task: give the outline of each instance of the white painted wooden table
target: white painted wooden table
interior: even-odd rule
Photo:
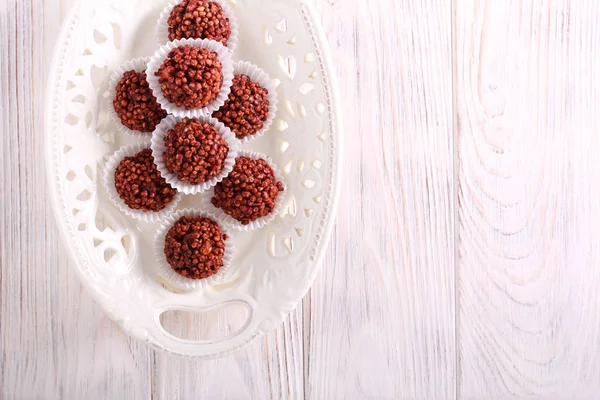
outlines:
[[[158,353],[125,336],[82,289],[65,255],[47,198],[43,154],[44,81],[60,23],[73,0],[0,0],[0,127],[0,258],[1,262],[0,291],[0,399],[434,399],[597,399],[600,395],[600,88],[600,5],[597,0],[317,0],[338,69],[346,122],[346,172],[338,225],[323,270],[303,304],[279,330],[228,358],[209,362],[184,360]],[[188,331],[199,321],[183,318],[170,321],[175,330]]]

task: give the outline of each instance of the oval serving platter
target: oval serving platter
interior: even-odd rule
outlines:
[[[50,191],[59,228],[83,285],[110,317],[130,335],[155,347],[178,355],[213,358],[229,353],[277,327],[307,293],[320,267],[333,227],[341,179],[341,145],[339,113],[326,42],[310,3],[304,0],[228,0],[240,24],[239,43],[233,55],[235,60],[247,60],[261,66],[274,80],[278,90],[279,108],[274,124],[265,135],[244,146],[248,150],[259,152],[270,157],[284,173],[287,187],[284,205],[273,224],[254,232],[234,232],[232,238],[236,250],[232,266],[218,284],[193,291],[171,286],[161,276],[152,250],[158,223],[139,222],[121,213],[109,200],[102,178],[107,158],[124,145],[136,143],[136,139],[120,134],[109,117],[108,83],[112,71],[126,60],[152,55],[158,46],[155,30],[156,22],[167,1],[135,0],[90,0],[77,2],[63,24],[49,77],[46,122],[46,159]],[[247,321],[238,332],[221,340],[199,341],[183,340],[168,333],[161,324],[160,315],[168,311],[203,311],[240,303],[249,310]],[[201,196],[185,196],[177,209],[201,207]]]

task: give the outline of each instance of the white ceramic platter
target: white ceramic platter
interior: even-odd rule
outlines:
[[[59,38],[49,79],[46,127],[46,158],[50,191],[61,233],[84,286],[111,318],[118,322],[127,333],[156,347],[179,355],[212,358],[227,354],[279,325],[308,291],[320,266],[332,230],[340,187],[341,145],[339,116],[326,43],[310,4],[302,0],[228,0],[240,24],[240,40],[233,59],[253,62],[269,73],[278,85],[279,109],[276,120],[269,132],[244,148],[269,155],[285,174],[287,188],[285,204],[275,222],[259,231],[233,233],[236,252],[233,264],[221,283],[196,291],[187,291],[167,285],[159,274],[152,248],[158,224],[139,222],[122,214],[109,200],[102,178],[107,157],[122,146],[136,141],[120,134],[109,118],[108,82],[111,72],[126,60],[151,55],[157,48],[155,23],[166,1],[136,0],[88,0],[77,3],[66,20]],[[219,341],[192,341],[179,339],[169,334],[161,325],[160,314],[170,310],[203,311],[233,304],[244,304],[250,317],[239,331]],[[179,208],[199,208],[202,200],[196,196],[185,196]]]

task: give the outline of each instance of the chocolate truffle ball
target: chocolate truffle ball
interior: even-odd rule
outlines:
[[[204,279],[216,274],[224,264],[223,260],[225,252],[225,242],[228,238],[220,229],[217,223],[209,219],[201,217],[182,217],[170,228],[165,238],[164,251],[168,264],[180,275],[192,279]]]
[[[165,180],[155,166],[151,149],[145,149],[134,156],[124,158],[115,170],[114,178],[116,190],[119,196],[125,203],[129,207],[134,210],[140,210],[146,212],[158,212],[164,209],[174,198],[177,192]]]
[[[224,78],[222,65],[216,53],[205,48],[199,48],[191,46],[181,46],[171,50],[168,56],[155,74],[158,78],[164,97],[170,102],[177,106],[188,110],[206,107],[217,99],[222,87]]]
[[[225,166],[225,162],[229,152],[229,145],[214,126],[208,123],[204,123],[194,119],[185,118],[169,131],[164,140],[165,147],[164,160],[166,168],[177,176],[180,181],[196,185],[207,182],[221,173]]]
[[[213,113],[213,117],[217,118],[233,131],[238,139],[242,139],[250,135],[255,134],[262,129],[269,114],[269,101],[267,97],[269,91],[250,79],[247,75],[236,75],[233,80],[231,92],[227,101],[219,110]]]
[[[230,22],[220,4],[214,1],[198,0],[184,0],[173,8],[168,20],[169,32],[169,39],[172,41],[180,39],[208,39],[220,42],[226,46],[230,37],[232,32]]]
[[[147,133],[153,132],[156,126],[167,116],[167,112],[163,110],[151,90],[147,81],[147,76],[145,71],[139,73],[133,70],[125,72],[122,78],[118,83],[116,87],[116,94],[113,100],[113,106],[116,113],[124,126],[134,131]]]
[[[271,214],[274,210],[278,194],[284,190],[283,183],[277,181],[273,170],[265,160],[256,160],[246,157],[237,157],[233,171],[224,180],[215,187],[211,203],[216,207],[221,209],[227,214],[245,225]]]

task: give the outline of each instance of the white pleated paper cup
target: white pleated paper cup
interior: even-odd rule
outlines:
[[[157,51],[148,63],[147,70],[147,78],[149,85],[158,101],[165,110],[170,114],[181,117],[195,118],[204,115],[210,116],[213,112],[219,109],[226,101],[230,93],[234,74],[233,71],[233,62],[231,56],[231,52],[219,42],[203,39],[183,39],[167,43],[161,47]],[[223,82],[221,90],[214,101],[205,107],[189,110],[177,106],[166,99],[164,95],[156,73],[167,58],[172,49],[183,46],[190,46],[198,48],[205,48],[217,54],[218,58],[222,65]]]
[[[264,121],[262,129],[255,133],[247,136],[240,140],[243,145],[263,135],[270,129],[276,116],[278,104],[277,88],[274,82],[268,74],[261,68],[247,61],[241,61],[234,64],[234,77],[237,75],[245,75],[249,77],[252,82],[256,82],[262,87],[268,90],[267,99],[269,102],[269,111],[266,121]]]
[[[238,157],[247,157],[256,160],[262,159],[266,161],[273,170],[276,180],[283,183],[284,191],[279,193],[275,205],[273,212],[268,215],[250,223],[249,225],[244,225],[239,221],[231,216],[221,209],[214,206],[211,201],[214,195],[214,188],[212,188],[204,194],[201,201],[202,209],[207,211],[214,219],[224,223],[225,226],[233,230],[249,232],[260,229],[268,225],[276,219],[280,212],[284,203],[287,190],[284,178],[282,173],[271,159],[265,155],[247,150],[243,150],[239,152]]]
[[[140,73],[146,70],[149,57],[144,58],[139,58],[128,61],[122,64],[114,70],[111,76],[108,91],[110,103],[109,106],[109,114],[112,121],[120,132],[126,135],[136,138],[150,138],[153,132],[143,132],[131,130],[123,124],[120,118],[114,109],[113,102],[116,95],[116,88],[126,72],[133,71]]]
[[[164,157],[165,150],[164,141],[170,130],[174,128],[178,123],[185,119],[181,117],[167,116],[153,133],[151,145],[155,163],[161,174],[172,187],[185,194],[192,195],[205,192],[216,185],[224,179],[233,169],[239,148],[239,142],[229,128],[214,118],[206,116],[201,116],[193,119],[200,121],[202,123],[208,123],[215,127],[220,135],[227,143],[229,147],[229,152],[225,160],[225,165],[220,174],[205,183],[194,185],[190,183],[179,180],[177,174],[169,171],[165,164]]]
[[[163,10],[160,15],[157,24],[157,36],[158,44],[161,45],[170,42],[169,35],[169,28],[168,21],[173,10],[176,5],[180,4],[184,0],[176,0],[170,2]],[[232,52],[236,49],[238,43],[239,31],[239,25],[234,13],[229,5],[228,5],[226,0],[211,0],[208,2],[214,2],[219,4],[223,9],[225,15],[229,21],[231,30],[231,34],[226,46],[229,51]]]
[[[158,222],[167,218],[177,207],[182,197],[181,193],[177,193],[171,202],[162,210],[158,212],[148,212],[140,210],[135,210],[131,208],[122,200],[117,192],[115,184],[115,173],[117,168],[123,159],[134,156],[142,151],[150,148],[150,143],[146,139],[145,143],[140,143],[122,147],[108,159],[105,170],[104,177],[104,181],[109,198],[114,205],[127,215],[138,220],[146,222]]]
[[[192,209],[184,209],[173,214],[167,219],[163,221],[156,235],[154,247],[155,254],[158,264],[160,277],[180,288],[193,289],[207,288],[215,284],[224,279],[228,270],[232,264],[234,249],[232,243],[231,236],[224,225],[206,212]],[[165,239],[167,234],[174,224],[183,217],[200,217],[207,218],[217,223],[223,234],[229,235],[229,239],[224,243],[226,244],[223,259],[223,265],[215,275],[204,279],[193,279],[187,278],[175,272],[168,262],[164,250]]]

